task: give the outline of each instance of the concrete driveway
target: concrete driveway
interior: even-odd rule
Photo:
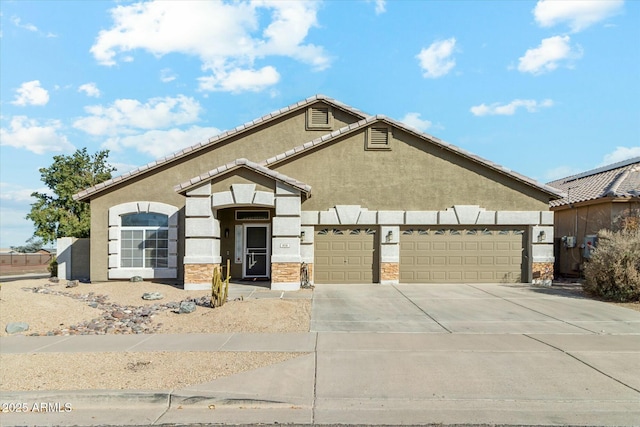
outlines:
[[[640,421],[640,312],[578,297],[575,292],[521,285],[484,284],[480,285],[318,285],[314,292],[311,329],[318,333],[315,394],[315,423],[361,423],[392,424],[425,422],[536,425],[638,425]]]
[[[384,332],[514,334],[537,333],[564,334],[640,334],[640,313],[601,302],[583,298],[576,292],[570,290],[505,284],[408,284],[392,286],[368,285],[318,285],[314,290],[311,331],[320,332]]]

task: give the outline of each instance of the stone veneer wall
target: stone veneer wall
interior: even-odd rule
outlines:
[[[220,264],[184,264],[184,282],[190,284],[202,284],[211,283],[212,278],[214,270]]]
[[[554,275],[554,262],[533,262],[532,265],[532,284],[538,285],[551,286]]]
[[[281,263],[271,263],[271,281],[278,283],[298,283],[298,287],[300,282],[300,263],[292,262],[285,262]]]
[[[381,279],[382,283],[395,281],[397,283],[399,280],[399,263],[393,262],[381,262]]]

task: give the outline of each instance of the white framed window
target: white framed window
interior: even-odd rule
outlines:
[[[178,208],[167,204],[156,202],[130,202],[114,206],[109,209],[109,252],[108,275],[109,279],[128,279],[133,276],[140,276],[146,279],[172,279],[177,278],[177,244]]]
[[[168,216],[163,214],[146,213],[133,213],[121,215],[121,236],[120,267],[125,268],[168,268],[169,245],[168,232]]]

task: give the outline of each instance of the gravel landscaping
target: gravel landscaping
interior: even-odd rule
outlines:
[[[66,282],[52,283],[45,279],[5,282],[0,289],[0,336],[7,336],[6,325],[16,322],[26,322],[30,328],[21,335],[50,335],[172,333],[289,332],[309,332],[311,304],[310,298],[283,299],[277,298],[246,298],[229,301],[223,306],[213,309],[208,306],[210,291],[185,291],[178,287],[150,282],[112,282],[92,284],[80,283],[77,287],[65,288]],[[169,389],[210,381],[216,378],[284,361],[300,355],[299,353],[221,352],[129,352],[123,353],[88,353],[0,354],[0,391],[39,390],[126,389]],[[196,310],[190,313],[178,313],[182,301],[195,302]],[[144,300],[141,295],[157,291],[164,297],[160,300]],[[297,291],[310,294],[309,290]]]

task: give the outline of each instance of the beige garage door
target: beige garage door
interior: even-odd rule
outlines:
[[[314,279],[315,283],[373,283],[377,281],[377,252],[376,233],[375,229],[365,228],[330,227],[332,228],[317,228],[315,234],[315,250]]]
[[[409,283],[450,283],[521,282],[524,230],[509,228],[459,228],[433,229],[412,227],[403,229],[400,238],[400,282]]]

